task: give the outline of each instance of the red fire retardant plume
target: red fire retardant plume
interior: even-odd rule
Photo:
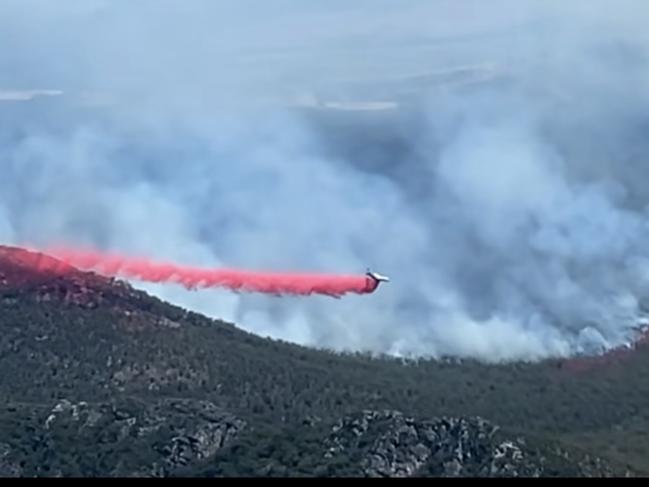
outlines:
[[[172,283],[179,284],[189,289],[220,287],[239,292],[255,292],[279,295],[305,295],[318,294],[337,297],[350,293],[364,294],[373,292],[378,285],[370,276],[358,275],[345,275],[261,272],[224,269],[207,269],[156,262],[146,259],[121,256],[93,251],[85,251],[65,249],[54,249],[46,252],[66,264],[78,269],[94,271],[101,274],[113,277],[120,277],[156,283]]]

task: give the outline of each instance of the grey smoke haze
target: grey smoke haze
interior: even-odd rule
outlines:
[[[12,93],[0,102],[0,241],[11,243],[77,243],[191,264],[268,269],[362,272],[369,266],[393,278],[373,295],[343,298],[280,298],[208,290],[195,293],[168,286],[141,285],[162,297],[261,334],[322,347],[403,354],[471,356],[486,359],[534,359],[629,343],[649,292],[649,166],[646,162],[649,145],[649,6],[640,0],[563,2],[448,0],[326,2],[239,0],[233,2],[150,0],[4,0],[0,17],[0,93]],[[40,97],[31,94],[60,92],[62,96]],[[352,110],[356,105],[386,110]]]

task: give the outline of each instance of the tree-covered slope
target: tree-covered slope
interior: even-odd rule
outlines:
[[[406,363],[393,359],[337,354],[257,337],[234,326],[172,306],[120,282],[67,268],[64,273],[36,271],[21,249],[4,248],[0,250],[0,389],[0,473],[28,475],[375,475],[487,475],[567,475],[649,473],[649,441],[640,433],[649,426],[649,351],[643,343],[635,350],[597,362],[562,361],[489,365],[476,362],[424,360]],[[375,460],[377,445],[401,426],[408,417],[410,443],[395,443],[393,460]],[[464,425],[460,436],[476,453],[468,464],[450,448],[458,438],[437,432],[443,421]],[[506,442],[523,451],[525,462],[512,464],[513,471],[490,469]],[[350,424],[368,414],[373,418],[389,418],[356,437],[349,437]],[[327,456],[327,446],[339,435],[345,448]],[[437,431],[435,441],[427,439],[426,432]],[[409,459],[399,468],[401,455]]]

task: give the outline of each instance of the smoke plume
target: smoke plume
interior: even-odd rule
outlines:
[[[177,285],[142,282],[134,275],[135,283],[177,304],[234,322],[253,332],[320,347],[414,355],[478,357],[486,360],[528,359],[595,351],[628,343],[644,314],[649,290],[648,152],[649,7],[643,1],[439,0],[280,1],[142,0],[4,0],[0,24],[0,241],[46,248],[54,244],[174,262],[196,268],[309,269],[315,272],[356,274],[369,267],[392,278],[379,293],[336,300],[323,296],[277,298],[263,295],[240,295],[217,289],[190,292]]]

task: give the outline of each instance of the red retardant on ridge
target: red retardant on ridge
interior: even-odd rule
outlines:
[[[369,276],[302,273],[259,272],[224,269],[206,269],[152,261],[147,259],[121,256],[93,251],[84,251],[65,249],[54,249],[44,252],[55,257],[64,263],[81,270],[93,271],[112,277],[121,277],[156,283],[172,283],[179,284],[189,289],[221,287],[240,292],[255,292],[279,295],[304,295],[319,294],[334,297],[340,297],[348,293],[364,294],[375,291],[378,283]]]

